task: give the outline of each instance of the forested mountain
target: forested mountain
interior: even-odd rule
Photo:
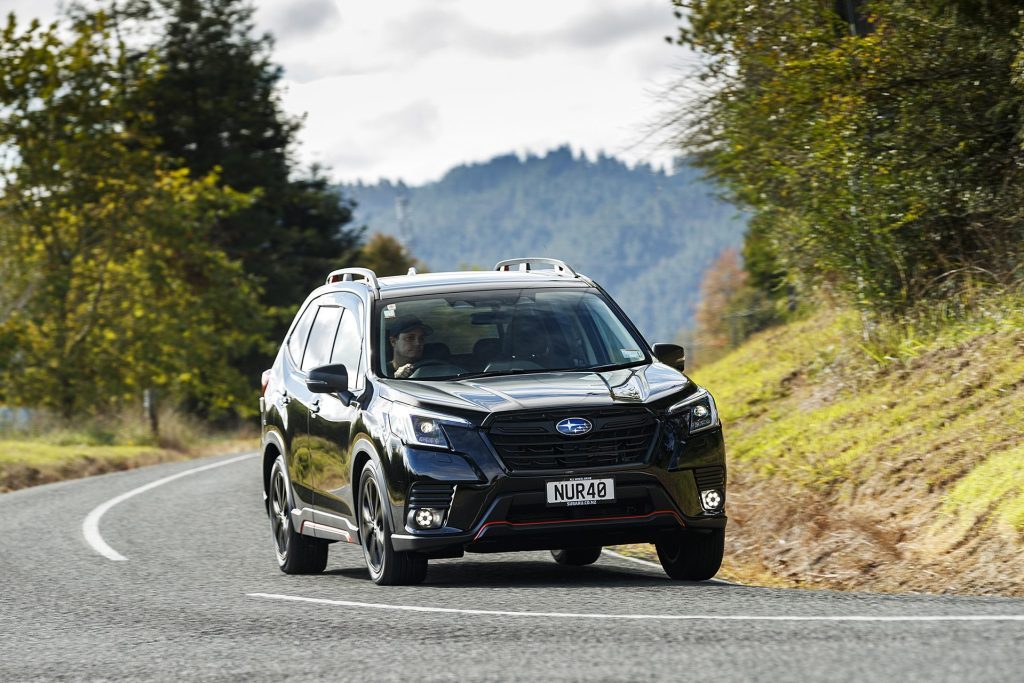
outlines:
[[[432,270],[490,268],[500,259],[522,256],[544,256],[562,259],[599,282],[615,297],[651,341],[670,341],[682,327],[690,327],[702,273],[724,248],[740,245],[746,222],[736,208],[713,197],[714,188],[701,178],[701,172],[683,164],[671,174],[643,165],[631,168],[618,159],[602,155],[593,161],[562,146],[541,157],[499,156],[485,163],[456,166],[439,181],[416,187],[386,181],[342,186],[342,193],[356,200],[355,221],[371,231],[395,235]]]

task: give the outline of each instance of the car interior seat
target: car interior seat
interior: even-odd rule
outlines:
[[[449,361],[451,354],[450,348],[444,342],[433,342],[424,344],[423,351],[423,359],[433,359],[445,361]]]
[[[483,338],[475,342],[473,349],[473,357],[478,367],[482,369],[498,357],[501,350],[501,340],[497,338]]]

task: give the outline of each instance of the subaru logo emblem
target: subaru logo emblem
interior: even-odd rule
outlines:
[[[592,427],[591,422],[583,418],[575,417],[564,419],[557,423],[555,427],[558,432],[564,435],[575,436],[583,435],[591,431]]]

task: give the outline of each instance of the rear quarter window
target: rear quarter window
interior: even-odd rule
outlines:
[[[301,315],[294,326],[287,342],[288,353],[293,363],[297,366],[301,363],[303,353],[314,317],[318,307],[314,304],[310,304]]]
[[[340,318],[343,309],[335,306],[321,306],[317,314],[310,333],[304,356],[302,360],[301,369],[307,371],[313,368],[325,365],[329,362],[334,344]]]

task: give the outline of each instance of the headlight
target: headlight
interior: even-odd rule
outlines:
[[[673,405],[668,409],[667,414],[675,419],[688,418],[688,433],[691,434],[719,426],[720,422],[714,399],[706,389],[701,389],[698,393]]]
[[[398,403],[393,403],[389,413],[389,423],[391,432],[402,440],[406,445],[417,445],[451,450],[450,443],[445,433],[443,425],[447,425],[467,428],[472,426],[470,422],[461,418],[413,407]]]

